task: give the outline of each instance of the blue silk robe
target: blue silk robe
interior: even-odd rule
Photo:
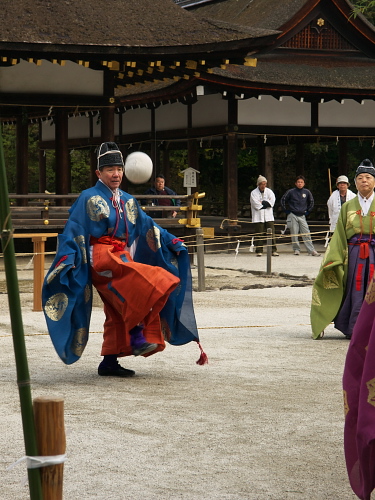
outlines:
[[[180,284],[170,295],[166,304],[159,315],[168,329],[168,342],[176,346],[199,340],[192,301],[192,287],[190,269],[190,260],[185,245],[164,229],[159,226],[141,210],[136,199],[120,190],[120,218],[114,206],[111,190],[99,180],[95,186],[83,191],[70,210],[70,215],[63,232],[58,238],[58,244],[56,256],[44,281],[42,293],[43,308],[50,336],[57,353],[64,363],[71,364],[80,358],[88,340],[92,303],[92,285],[89,253],[91,236],[97,238],[108,235],[127,241],[127,247],[135,262],[162,267],[180,279]]]

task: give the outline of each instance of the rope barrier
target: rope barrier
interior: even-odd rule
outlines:
[[[243,243],[254,243],[255,247],[257,241],[263,241],[263,246],[265,247],[270,246],[266,244],[267,233],[249,233],[241,235],[229,237],[233,239],[228,242],[228,236],[214,236],[213,238],[209,238],[209,243],[205,242],[201,244],[187,242],[185,247],[190,248],[209,245],[210,247],[215,246],[233,244],[238,242]],[[293,236],[301,237],[305,236],[310,237],[312,241],[319,241],[323,239],[320,235],[326,235],[327,231],[318,231],[307,233],[303,233],[283,235],[276,234],[272,235],[276,242],[281,239],[290,238]],[[55,251],[48,252],[16,253],[16,257],[31,257],[33,258],[38,255],[56,255]],[[284,241],[282,245],[292,245],[292,241]],[[213,252],[207,249],[206,253],[211,253]],[[0,258],[3,258],[3,253],[0,253]],[[196,238],[196,235],[192,235],[191,238]],[[226,241],[219,241],[224,240]]]
[[[231,235],[215,236],[212,238],[206,238],[210,241],[197,244],[195,240],[196,238],[196,234],[192,234],[183,236],[187,248],[196,248],[207,245],[211,246],[228,245],[235,242],[246,243],[250,243],[252,248],[255,247],[257,242],[261,241],[264,247],[268,248],[267,242],[267,233],[249,233],[251,234],[239,235],[235,240],[235,236]],[[284,235],[283,232],[279,235],[275,233],[271,236],[276,242],[282,238],[297,236],[298,237],[309,236],[315,242],[318,238],[314,235],[327,234],[327,230],[305,233],[300,233],[296,235],[292,234]],[[14,257],[25,257],[32,256],[32,259],[39,255],[47,256],[56,254],[55,250],[50,252],[32,253],[16,253]],[[253,224],[252,221],[233,219],[226,218],[222,220],[220,227],[223,228],[223,224],[226,222],[239,224]],[[285,227],[285,225],[280,223],[275,223],[275,227]],[[321,225],[310,225],[310,227],[321,227]],[[213,250],[207,251],[206,249],[206,253],[213,253]],[[31,267],[32,260],[27,264]],[[3,253],[0,253],[0,258],[3,258]],[[283,242],[286,245],[293,243]],[[228,241],[228,238],[233,240]],[[9,235],[11,238],[12,234]]]
[[[278,324],[276,325],[248,325],[226,326],[218,326],[198,327],[198,330],[209,330],[232,329],[255,328],[267,328],[282,327],[283,325]],[[48,332],[43,333],[25,334],[24,333],[25,337],[42,336],[49,336]],[[89,335],[99,334],[103,334],[103,331],[89,331]],[[311,326],[311,323],[301,323],[299,324],[295,324],[295,326]],[[5,335],[0,335],[0,338],[12,338],[12,334],[7,334]]]

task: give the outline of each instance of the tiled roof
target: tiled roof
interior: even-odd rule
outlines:
[[[324,90],[328,88],[339,90],[343,89],[370,90],[374,88],[373,82],[375,78],[375,60],[365,60],[361,58],[342,59],[338,57],[322,59],[306,58],[296,58],[273,61],[263,57],[258,63],[256,68],[249,68],[229,65],[226,70],[214,69],[213,73],[225,78],[249,81],[249,87],[262,84],[282,86],[314,88]]]
[[[311,3],[307,0],[258,0],[254,1],[246,0],[227,0],[223,1],[213,1],[204,3],[196,2],[194,7],[188,8],[203,18],[209,18],[221,20],[226,20],[230,19],[232,23],[237,23],[242,25],[253,26],[265,29],[278,29],[300,10],[306,3]]]
[[[252,38],[269,34],[271,30],[263,31],[258,27],[251,30],[247,27],[231,26],[227,23],[218,25],[215,21],[203,20],[193,14],[182,9],[171,0],[107,0],[103,2],[96,0],[1,0],[0,48],[4,48],[9,44],[32,44],[52,46],[66,46],[79,45],[86,48],[90,46],[105,46],[121,47],[123,51],[133,47],[144,48],[195,46],[205,44],[212,44]]]

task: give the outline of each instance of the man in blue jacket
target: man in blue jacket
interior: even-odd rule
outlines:
[[[316,256],[320,255],[314,248],[311,238],[309,228],[305,217],[311,212],[314,206],[314,200],[311,192],[305,188],[305,178],[301,175],[296,177],[295,185],[296,187],[289,190],[284,194],[281,200],[281,205],[287,216],[287,225],[290,230],[294,255],[300,255],[300,247],[298,237],[300,234],[309,255]]]

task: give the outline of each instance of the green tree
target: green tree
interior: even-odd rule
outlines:
[[[360,13],[361,13],[373,24],[375,24],[375,1],[373,0],[361,0],[359,1],[354,1],[353,4],[354,5],[353,12],[354,17],[355,17]]]

